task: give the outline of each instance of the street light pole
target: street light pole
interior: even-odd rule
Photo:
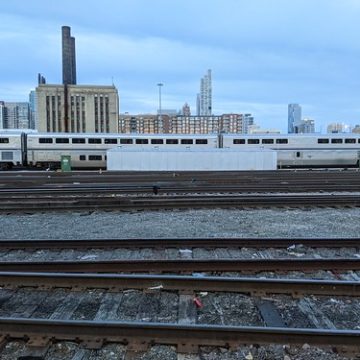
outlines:
[[[158,127],[159,127],[158,131],[160,132],[160,128],[162,130],[163,125],[162,122],[162,117],[161,100],[161,88],[163,85],[163,83],[158,83],[157,85],[159,88],[159,118]]]

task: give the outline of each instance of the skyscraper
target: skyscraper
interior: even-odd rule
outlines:
[[[298,104],[289,104],[288,107],[288,133],[296,133],[296,131],[297,125],[301,123],[301,106]]]
[[[200,110],[198,115],[208,116],[212,114],[212,84],[211,75],[211,71],[209,68],[206,75],[201,79],[200,86],[200,103],[199,110]]]
[[[75,38],[71,36],[71,28],[67,26],[62,26],[62,58],[63,80],[63,84],[66,85],[76,84],[76,67],[75,44]]]

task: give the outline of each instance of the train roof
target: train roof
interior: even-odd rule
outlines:
[[[352,133],[333,133],[323,134],[319,133],[303,134],[243,134],[239,133],[237,134],[223,134],[224,137],[237,138],[356,138],[360,137],[360,134]]]
[[[132,133],[128,134],[120,133],[66,133],[62,132],[62,133],[39,132],[30,135],[47,137],[112,137],[135,138],[192,138],[190,139],[197,138],[217,138],[217,134],[169,134],[165,133],[161,134],[144,134]]]

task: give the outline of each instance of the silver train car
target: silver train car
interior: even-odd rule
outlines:
[[[218,135],[188,135],[156,134],[152,135],[146,134],[126,134],[72,133],[38,133],[27,135],[26,147],[27,159],[27,165],[31,167],[60,167],[61,155],[67,155],[71,156],[71,165],[75,168],[106,168],[106,151],[114,147],[127,148],[135,147],[138,148],[172,148],[176,147],[185,148],[218,148]]]
[[[256,135],[226,134],[222,135],[221,143],[223,148],[265,148],[272,149],[277,151],[277,162],[278,168],[289,168],[334,167],[359,167],[360,151],[360,134],[345,134],[296,134]]]
[[[25,143],[25,134],[21,132],[17,131],[1,131],[0,136],[0,169],[10,169],[14,166],[24,165],[23,164],[26,156],[25,151],[26,146]]]
[[[336,167],[342,168],[351,167],[359,167],[360,151],[360,134],[322,134],[292,135],[282,134],[270,135],[218,134],[192,135],[170,134],[136,134],[62,133],[40,133],[32,131],[19,131],[0,130],[0,169],[8,169],[20,165],[28,167],[60,168],[61,155],[71,155],[71,163],[73,168],[82,169],[93,169],[106,168],[106,151],[111,148],[141,148],[145,149],[168,148],[194,148],[198,149],[217,148],[225,148],[250,149],[269,148],[277,151],[278,168],[287,168]]]

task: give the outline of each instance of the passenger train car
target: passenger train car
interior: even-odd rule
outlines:
[[[360,151],[360,134],[330,134],[322,135],[318,134],[296,135],[279,134],[275,135],[215,134],[193,135],[169,134],[132,134],[46,133],[0,130],[0,168],[6,169],[19,165],[34,167],[59,168],[62,154],[71,156],[71,163],[73,168],[84,169],[93,169],[106,168],[106,151],[113,147],[126,148],[155,149],[160,148],[202,149],[215,148],[249,149],[269,148],[277,151],[278,168],[305,167],[359,167]]]
[[[294,134],[260,135],[224,134],[221,140],[223,148],[265,148],[272,149],[277,151],[277,156],[278,168],[289,167],[344,167],[359,166],[360,152],[360,135],[356,134],[345,133],[341,134]]]
[[[127,148],[131,147],[142,148],[173,148],[175,147],[188,148],[196,147],[197,149],[206,148],[214,148],[218,147],[218,139],[217,135],[181,135],[159,134],[150,135],[146,134],[127,135],[121,134],[57,133],[38,133],[27,135],[26,148],[28,166],[52,166],[59,167],[61,158],[61,155],[71,155],[71,163],[74,168],[106,168],[106,151],[114,147]]]

